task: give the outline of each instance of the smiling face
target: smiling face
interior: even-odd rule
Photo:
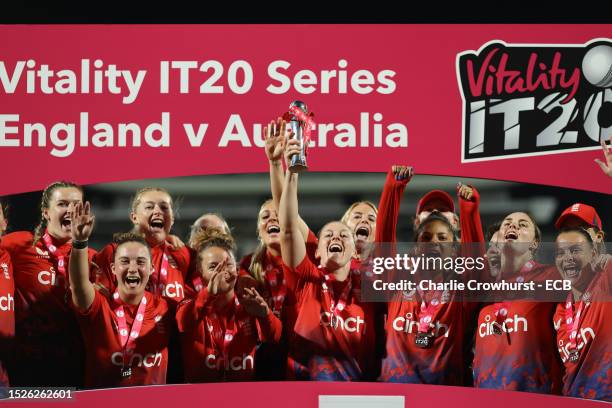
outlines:
[[[536,226],[534,222],[529,215],[523,212],[516,212],[510,214],[504,218],[499,230],[499,237],[505,244],[503,249],[512,251],[516,254],[523,254],[536,248],[539,243],[539,238],[537,237]]]
[[[271,199],[262,205],[258,217],[258,233],[261,240],[267,246],[273,246],[275,245],[280,247],[280,225],[277,212]]]
[[[47,220],[47,229],[50,235],[61,241],[67,241],[72,238],[71,223],[71,219],[69,211],[76,203],[82,202],[82,193],[78,188],[72,187],[60,187],[54,189],[50,197],[48,207],[43,209],[42,215]]]
[[[555,263],[559,272],[563,278],[572,281],[572,286],[576,286],[581,277],[581,271],[592,261],[595,254],[595,250],[592,243],[582,233],[575,231],[567,231],[559,234],[556,240],[556,246]]]
[[[441,220],[435,220],[426,223],[418,234],[417,241],[419,244],[419,253],[432,257],[440,257],[444,258],[452,256],[453,252],[453,248],[450,244],[454,242],[454,234],[450,226]]]
[[[361,202],[354,206],[343,219],[343,220],[352,232],[354,236],[356,247],[359,253],[363,247],[364,248],[366,244],[374,242],[376,229],[376,223],[377,213],[373,207],[366,203]]]
[[[500,236],[501,235],[499,231],[496,231],[492,236],[489,242],[489,247],[486,254],[489,267],[491,271],[494,276],[500,270],[501,266],[501,248],[500,246],[503,240]]]
[[[150,253],[147,247],[139,242],[130,241],[121,244],[116,248],[114,262],[111,266],[112,271],[115,276],[118,283],[118,290],[122,298],[138,296],[143,294],[153,268],[152,266]]]
[[[226,293],[234,288],[237,277],[237,271],[236,262],[233,254],[225,249],[220,247],[212,246],[205,249],[200,253],[199,262],[200,271],[203,281],[207,285],[215,270],[220,263],[227,261],[221,272],[221,277],[219,283],[218,291],[221,293]]]
[[[137,231],[145,235],[147,242],[155,245],[163,242],[168,235],[174,222],[174,218],[171,197],[164,191],[151,190],[143,193],[138,196],[135,201],[135,205],[131,214],[131,219]]]
[[[344,224],[338,221],[334,221],[325,225],[321,231],[318,244],[317,250],[315,255],[320,258],[320,264],[330,271],[338,269],[348,264],[352,258],[357,256],[352,231]]]

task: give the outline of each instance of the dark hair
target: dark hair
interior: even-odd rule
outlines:
[[[49,208],[50,201],[53,194],[57,189],[64,188],[74,188],[78,190],[83,194],[83,190],[82,187],[74,183],[67,181],[57,181],[47,186],[43,191],[40,203],[41,217],[39,222],[37,226],[35,227],[33,241],[33,247],[43,234],[47,226],[47,221],[42,214],[45,209]]]
[[[587,230],[583,228],[562,228],[559,232],[557,236],[557,237],[562,234],[564,233],[568,233],[575,232],[580,234],[584,236],[591,247],[595,246],[594,245],[593,239]]]
[[[127,232],[125,233],[118,233],[113,235],[113,241],[117,246],[115,250],[115,254],[117,253],[117,249],[122,245],[131,242],[135,242],[143,245],[147,250],[150,259],[152,259],[152,256],[150,247],[143,236],[136,234],[132,232]]]
[[[501,221],[498,221],[494,223],[487,228],[486,237],[486,242],[489,242],[492,238],[495,233],[499,231],[500,228],[502,223]]]
[[[458,232],[452,225],[445,216],[438,212],[432,212],[427,218],[420,223],[415,232],[414,237],[414,242],[418,241],[418,238],[424,230],[427,225],[433,222],[437,221],[443,223],[448,229],[452,235],[453,241],[454,242],[458,241]]]

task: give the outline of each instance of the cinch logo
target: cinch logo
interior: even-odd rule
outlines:
[[[478,52],[468,51],[458,54],[456,62],[457,77],[463,101],[462,162],[488,160],[597,149],[601,139],[607,140],[612,132],[612,39],[597,39],[581,45],[508,44],[497,40],[484,44]]]
[[[161,352],[154,353],[149,353],[144,356],[138,353],[134,353],[131,357],[129,362],[129,366],[132,367],[136,366],[141,367],[150,368],[156,366],[160,368],[163,357]],[[123,352],[116,352],[111,355],[111,361],[113,365],[123,367]]]
[[[252,355],[244,354],[244,352],[242,356],[235,356],[225,361],[222,357],[211,354],[207,355],[205,359],[205,363],[207,368],[217,370],[223,369],[231,371],[254,370],[254,359]]]
[[[595,334],[594,330],[590,327],[586,327],[580,329],[577,336],[576,345],[577,350],[582,350],[586,345],[589,341],[593,341],[595,338]],[[569,349],[570,345],[569,341],[565,342],[561,339],[558,343],[558,350],[561,357],[563,364],[567,361],[570,355]]]
[[[507,333],[518,332],[528,332],[528,323],[527,318],[521,317],[516,313],[513,318],[509,317],[501,324],[503,331]],[[491,315],[487,314],[484,319],[484,322],[480,324],[478,329],[478,333],[481,338],[488,336],[495,335],[494,325],[497,324],[495,318],[491,319]]]
[[[50,270],[52,271],[40,271],[37,276],[38,280],[38,282],[44,285],[52,285],[52,286],[56,285],[56,274],[54,270]]]
[[[326,327],[330,327],[334,329],[338,329],[344,330],[350,333],[361,332],[365,325],[363,318],[359,316],[355,317],[350,317],[345,319],[330,312],[321,312],[320,317],[320,322],[321,326]]]
[[[411,334],[414,333],[418,333],[418,321],[413,320],[413,313],[408,313],[404,316],[400,316],[394,319],[392,324],[395,331]],[[440,323],[439,320],[435,322],[435,337],[439,337],[443,336],[449,338],[449,329],[448,325]]]
[[[8,294],[4,296],[0,296],[0,311],[13,311],[15,310],[14,301],[14,297],[9,292]]]
[[[178,282],[176,280],[175,282],[167,284],[164,289],[162,295],[163,296],[171,298],[184,298],[184,289],[182,285]]]

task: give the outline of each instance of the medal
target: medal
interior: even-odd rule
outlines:
[[[503,334],[503,330],[501,325],[497,322],[493,322],[492,327],[493,333],[496,335],[500,336]]]
[[[123,379],[128,378],[131,376],[132,372],[131,367],[125,367],[125,366],[121,368],[121,376]]]
[[[578,361],[580,354],[578,350],[575,350],[571,351],[568,358],[570,362],[575,363]]]
[[[430,348],[433,344],[433,333],[425,332],[420,332],[416,334],[415,339],[415,345],[420,348],[425,349]]]

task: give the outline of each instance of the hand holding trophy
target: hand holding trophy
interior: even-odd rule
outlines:
[[[309,113],[306,104],[301,101],[295,100],[290,104],[288,112],[284,114],[283,119],[289,122],[290,130],[292,131],[293,135],[292,139],[298,140],[300,143],[300,152],[292,155],[289,163],[287,163],[288,170],[293,173],[299,173],[308,169],[306,160],[307,150],[310,139],[311,132],[314,127],[314,123],[312,120],[313,113]]]

